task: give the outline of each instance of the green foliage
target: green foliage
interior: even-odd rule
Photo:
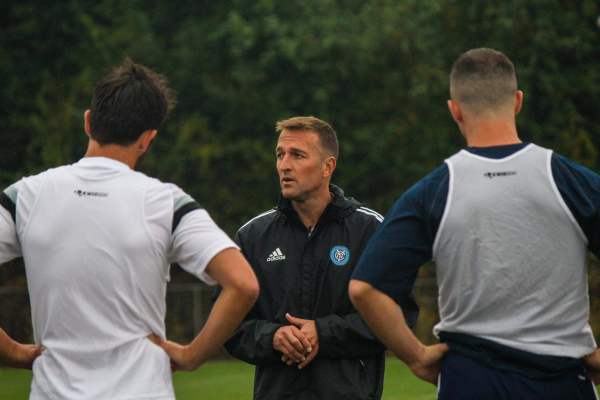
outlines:
[[[315,115],[333,123],[341,141],[341,157],[334,179],[347,193],[384,213],[400,194],[464,144],[446,109],[449,67],[459,54],[472,47],[493,47],[505,52],[516,64],[520,86],[525,92],[525,105],[518,122],[522,138],[548,146],[596,170],[600,169],[600,3],[596,0],[517,0],[501,2],[458,0],[306,0],[302,1],[248,0],[213,1],[199,0],[164,1],[70,0],[56,2],[6,0],[0,3],[0,187],[8,185],[23,176],[80,159],[87,143],[82,127],[82,115],[88,106],[94,82],[128,56],[165,74],[179,93],[179,102],[141,167],[150,174],[178,184],[198,200],[230,234],[251,217],[273,206],[278,193],[274,154],[276,120],[296,115]],[[418,302],[424,305],[418,334],[427,341],[436,318],[435,305],[427,302],[436,295],[423,289]],[[1,284],[24,285],[23,267],[18,261],[0,270]],[[25,305],[5,307],[4,322],[16,321]],[[594,293],[600,292],[599,268],[594,263],[589,286]],[[600,303],[592,297],[592,323],[597,327]],[[30,336],[30,325],[14,323],[21,330],[12,332],[19,337]],[[176,321],[168,321],[174,331]]]
[[[180,185],[207,207],[230,234],[244,221],[273,205],[279,191],[274,170],[275,121],[294,115],[315,115],[332,122],[341,140],[341,157],[335,179],[351,195],[384,213],[401,192],[462,146],[462,139],[446,110],[448,72],[454,59],[468,48],[486,46],[504,50],[514,61],[527,99],[519,123],[523,138],[549,146],[593,168],[599,168],[600,118],[596,110],[600,101],[600,30],[596,23],[600,10],[597,1],[551,1],[475,2],[463,0],[384,0],[234,1],[224,2],[195,1],[69,1],[59,3],[6,1],[0,8],[3,33],[0,37],[0,73],[3,78],[0,114],[0,183],[6,185],[22,176],[59,164],[76,161],[85,151],[86,139],[81,126],[94,81],[128,55],[168,76],[179,95],[179,102],[142,167],[147,172]]]

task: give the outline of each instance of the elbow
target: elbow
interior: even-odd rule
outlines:
[[[257,280],[255,277],[253,281],[245,290],[245,294],[251,302],[253,304],[256,302],[259,296],[260,292],[260,288]]]
[[[240,301],[247,304],[251,307],[256,302],[259,296],[260,291],[258,282],[254,274],[250,275],[252,276],[238,282],[235,288],[238,297]]]
[[[360,307],[364,302],[368,295],[373,289],[371,285],[363,281],[352,279],[350,282],[348,291],[349,295],[351,301],[358,310],[360,310]]]

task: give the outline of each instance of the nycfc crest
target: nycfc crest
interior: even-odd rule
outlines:
[[[349,262],[350,258],[350,253],[349,249],[345,246],[338,245],[333,247],[330,252],[330,258],[333,263],[338,266],[344,266]]]

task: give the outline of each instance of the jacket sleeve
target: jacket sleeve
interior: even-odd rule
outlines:
[[[336,315],[329,315],[315,320],[319,337],[319,352],[321,356],[333,358],[350,358],[368,356],[379,354],[385,350],[385,346],[378,341],[366,324],[357,312],[342,316]]]
[[[261,319],[255,318],[249,315],[226,343],[225,347],[232,356],[251,364],[281,363],[280,359],[281,355],[277,351],[273,349],[272,342],[274,334],[281,325],[276,323]]]
[[[226,350],[234,357],[251,364],[280,363],[281,354],[273,349],[272,342],[274,334],[282,325],[277,323],[265,320],[260,318],[257,302],[241,324],[237,329],[229,340],[225,344]],[[248,253],[245,247],[239,230],[234,239],[253,268],[252,259],[248,257]],[[257,274],[260,283],[260,277],[258,273]]]

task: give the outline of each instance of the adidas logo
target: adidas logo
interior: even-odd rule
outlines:
[[[272,252],[269,256],[266,261],[268,262],[284,260],[286,259],[285,255],[281,252],[280,248],[278,248]]]

